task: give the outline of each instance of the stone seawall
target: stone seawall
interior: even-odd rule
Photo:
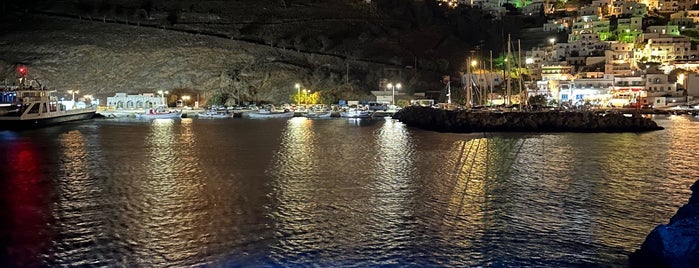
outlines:
[[[640,249],[629,256],[630,267],[699,267],[699,179],[690,187],[693,193],[687,204],[681,207],[674,216],[670,219],[669,224],[657,226],[646,238]]]
[[[467,133],[476,132],[640,132],[664,129],[650,119],[643,117],[639,114],[629,117],[619,113],[609,114],[601,114],[583,111],[553,111],[531,112],[514,112],[458,111],[453,111],[415,106],[403,108],[392,117],[411,127],[441,132]]]

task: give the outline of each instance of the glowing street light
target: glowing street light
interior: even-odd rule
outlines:
[[[392,83],[388,83],[390,84],[387,84],[387,88],[388,88],[392,90],[392,105],[396,106],[395,105],[395,90],[401,88],[401,84],[399,83],[398,83],[394,85]]]
[[[72,94],[72,108],[75,108],[76,107],[75,100],[75,94],[79,93],[79,90],[69,90],[68,93],[71,94]]]
[[[71,94],[72,94],[72,101],[75,102],[75,94],[79,93],[79,90],[69,90],[68,93]]]

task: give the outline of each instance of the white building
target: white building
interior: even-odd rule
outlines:
[[[160,106],[166,106],[166,102],[165,98],[160,96],[156,96],[152,93],[147,93],[136,95],[129,95],[126,93],[116,93],[114,97],[107,97],[107,107],[114,109],[139,109],[152,108]]]

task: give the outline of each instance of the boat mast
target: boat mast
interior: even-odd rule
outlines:
[[[472,61],[471,57],[468,58],[467,67],[467,74],[466,84],[467,82],[466,89],[466,106],[470,108],[471,106],[471,97],[472,91],[471,84],[472,86],[471,79],[471,61]]]
[[[506,83],[506,91],[505,104],[508,105],[510,104],[511,87],[510,82],[510,60],[509,60],[511,53],[511,45],[510,34],[508,34],[507,47],[507,54],[505,59],[506,63],[506,75],[505,79]]]
[[[492,93],[493,85],[493,54],[491,49],[490,51],[490,77],[488,85],[489,87],[489,94],[490,94],[488,98],[490,101],[490,105],[492,105],[492,99],[493,91]]]
[[[521,43],[519,38],[518,40],[518,58],[517,67],[518,73],[517,71],[518,77],[519,85],[520,105],[526,104],[526,99],[524,98],[526,94],[526,93],[523,89],[523,81],[521,66],[522,66],[521,49]]]

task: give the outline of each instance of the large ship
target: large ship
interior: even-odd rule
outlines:
[[[5,129],[21,129],[34,128],[79,120],[91,119],[96,114],[96,107],[92,106],[76,106],[74,101],[71,105],[67,105],[63,102],[59,101],[57,97],[51,95],[54,91],[39,87],[37,90],[32,87],[16,86],[4,87],[0,86],[0,130]]]

